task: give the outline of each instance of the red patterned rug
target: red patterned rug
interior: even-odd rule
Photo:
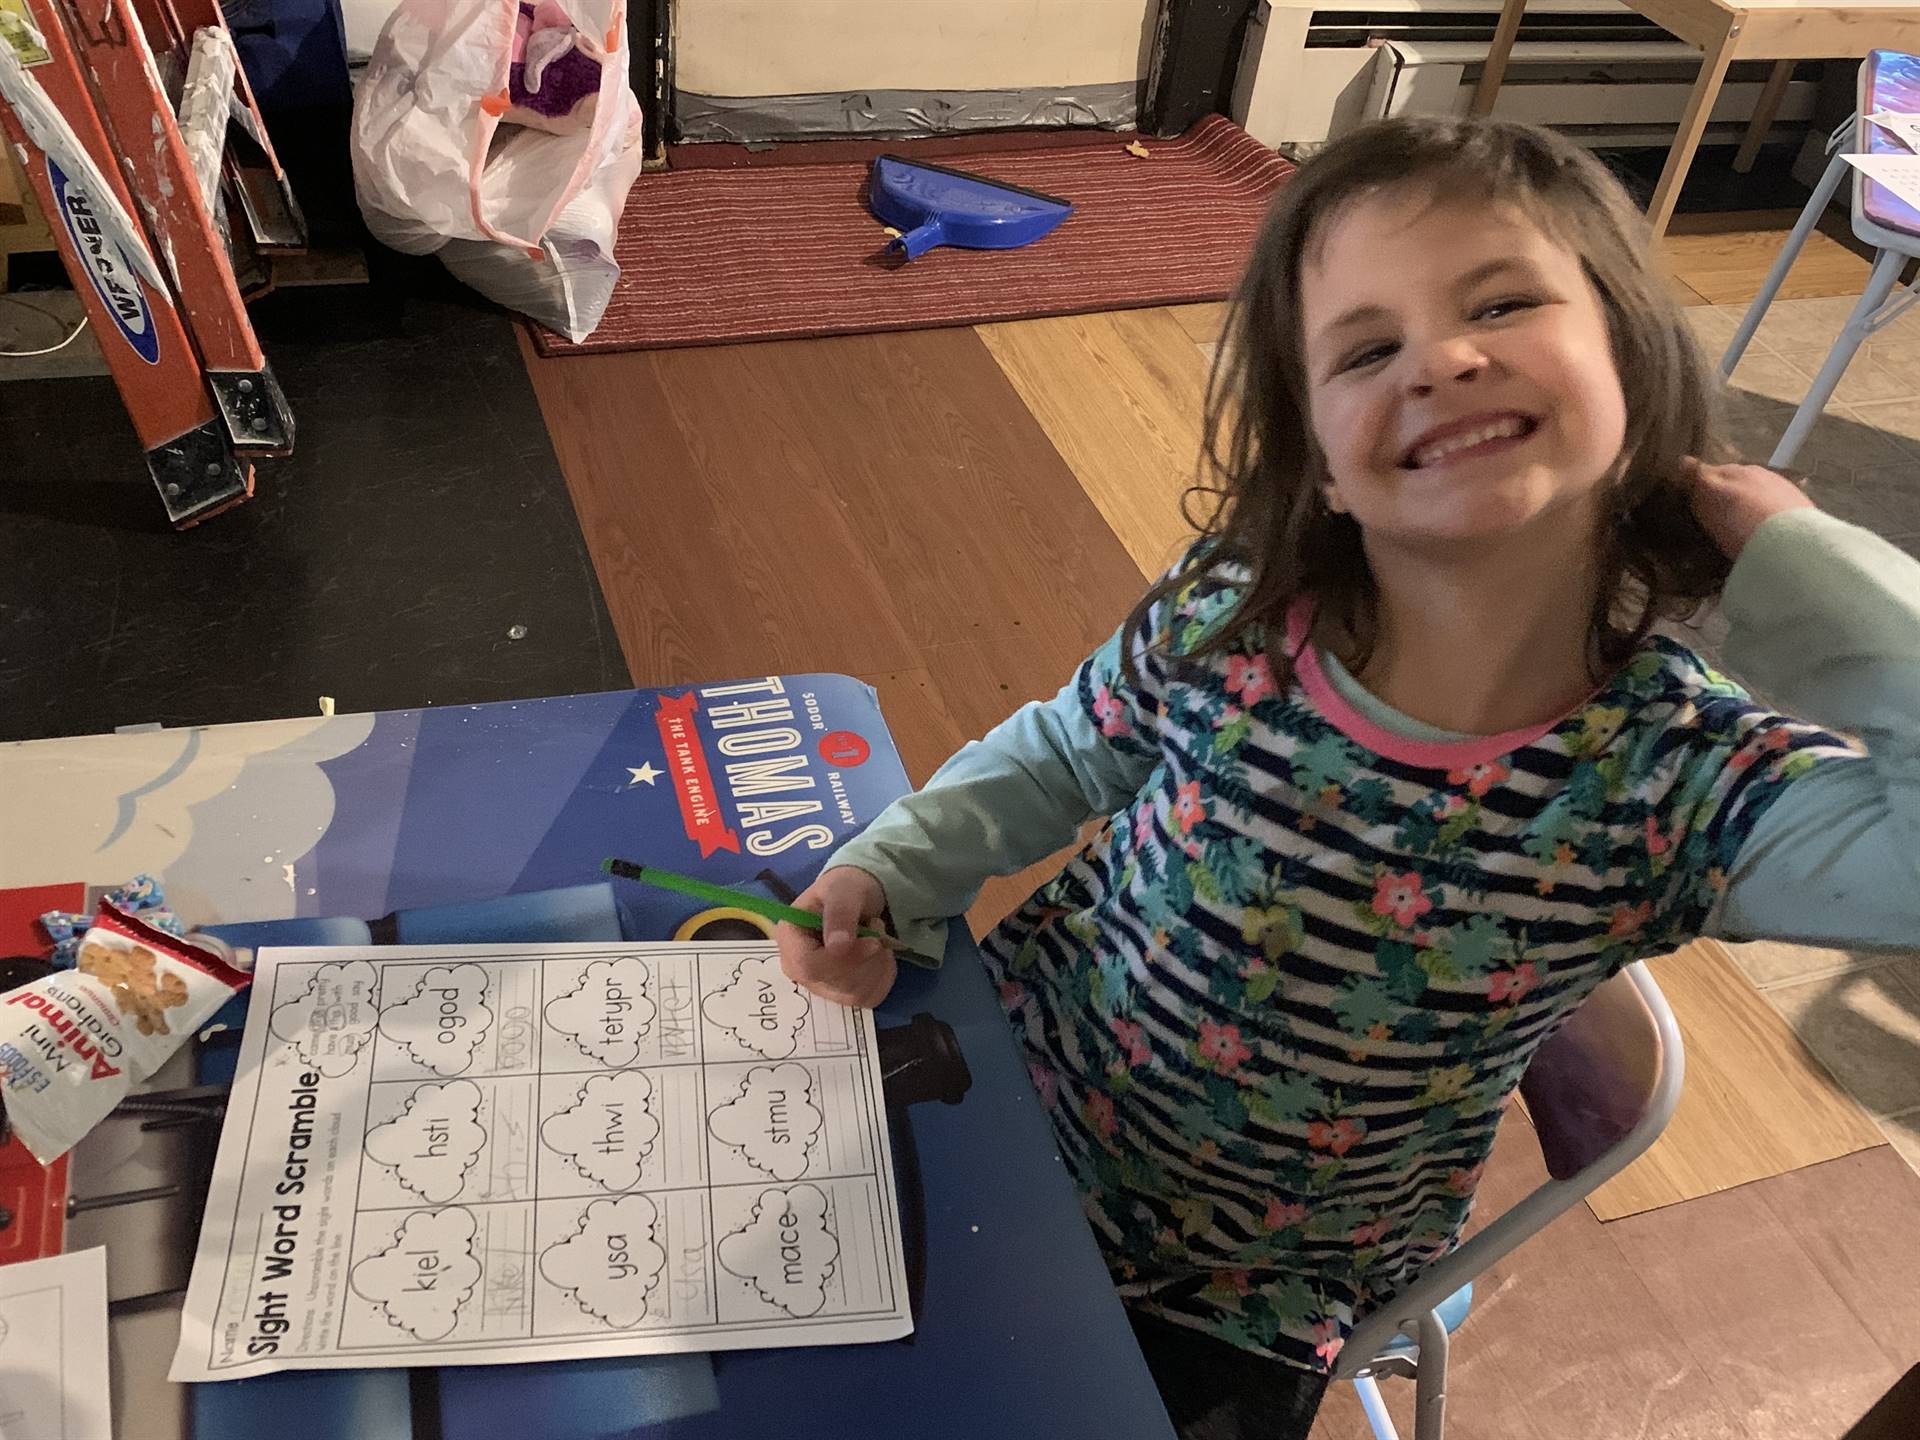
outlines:
[[[1267,206],[1293,168],[1227,119],[1213,115],[1176,140],[1140,139],[1146,158],[1127,152],[1130,135],[1089,135],[1086,144],[964,150],[951,143],[917,150],[911,141],[879,146],[1069,199],[1076,209],[1058,230],[1027,248],[996,252],[939,248],[906,265],[886,258],[884,233],[864,205],[867,162],[843,159],[844,145],[825,164],[805,161],[806,145],[783,146],[781,162],[671,170],[643,175],[629,197],[615,249],[623,272],[599,328],[580,345],[536,327],[533,336],[542,355],[621,351],[941,326],[1217,299],[1232,291]]]

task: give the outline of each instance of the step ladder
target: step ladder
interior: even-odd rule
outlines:
[[[274,151],[216,0],[0,0],[0,129],[25,168],[142,446],[169,521],[184,529],[250,497],[254,488],[253,458],[291,452],[294,421],[252,329],[236,274],[236,251],[283,252],[305,248],[305,223]],[[244,233],[230,236],[226,194],[235,199]]]

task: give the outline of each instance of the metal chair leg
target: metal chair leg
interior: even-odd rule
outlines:
[[[1770,458],[1769,464],[1776,468],[1789,465],[1820,416],[1858,347],[1874,327],[1872,322],[1898,280],[1909,256],[1893,249],[1878,252],[1868,283],[1808,392]]]
[[[1415,1440],[1442,1440],[1450,1342],[1450,1338],[1436,1311],[1428,1311],[1421,1317],[1419,1327],[1419,1361],[1415,1379]]]
[[[1398,1432],[1388,1411],[1376,1379],[1371,1375],[1355,1376],[1353,1383],[1362,1407],[1376,1440],[1399,1440]]]
[[[1843,175],[1849,168],[1843,156],[1835,153],[1789,236],[1782,246],[1759,291],[1750,306],[1719,364],[1719,372],[1723,379],[1732,374],[1807,239],[1830,203]]]

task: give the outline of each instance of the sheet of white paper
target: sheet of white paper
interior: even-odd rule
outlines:
[[[174,1380],[226,1379],[284,1369],[490,1363],[896,1339],[912,1329],[872,1015],[815,999],[785,979],[770,945],[725,943],[262,950],[171,1374]]]
[[[1902,142],[1912,151],[1920,152],[1920,116],[1895,112],[1880,111],[1867,116],[1869,120]]]
[[[111,1437],[105,1250],[98,1248],[0,1266],[0,1440],[107,1440]]]
[[[1849,154],[1844,157],[1850,164],[1912,206],[1920,209],[1920,154]]]

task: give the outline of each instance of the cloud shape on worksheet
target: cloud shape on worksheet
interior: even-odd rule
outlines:
[[[568,1037],[586,1056],[614,1068],[628,1067],[638,1061],[641,1043],[650,1032],[658,1010],[651,996],[651,981],[644,961],[635,956],[624,956],[611,961],[596,961],[586,967],[576,986],[545,1005],[546,1023]]]
[[[542,1252],[539,1263],[543,1278],[568,1294],[581,1309],[612,1328],[625,1329],[637,1324],[647,1315],[649,1299],[665,1265],[665,1252],[653,1237],[659,1212],[647,1196],[636,1194],[613,1200],[596,1200],[586,1207],[572,1236]]]
[[[808,1172],[808,1152],[820,1130],[824,1118],[813,1097],[814,1075],[804,1066],[793,1061],[771,1066],[758,1066],[749,1071],[734,1097],[714,1110],[709,1118],[709,1130],[720,1142],[740,1152],[749,1164],[775,1179],[792,1182]]]
[[[442,1340],[454,1330],[460,1309],[480,1280],[481,1267],[471,1250],[476,1227],[472,1213],[457,1207],[435,1211],[418,1211],[408,1214],[399,1226],[392,1244],[354,1265],[349,1278],[353,1291],[379,1308],[389,1323],[423,1341]]]
[[[723,1237],[717,1249],[718,1262],[729,1272],[750,1283],[762,1299],[796,1318],[808,1318],[824,1307],[827,1285],[837,1264],[840,1243],[827,1222],[827,1199],[817,1186],[802,1184],[763,1191],[746,1226]]]
[[[592,1076],[582,1085],[573,1104],[551,1116],[541,1125],[541,1140],[575,1167],[583,1176],[615,1192],[633,1189],[639,1182],[644,1160],[653,1150],[662,1128],[651,1107],[655,1088],[645,1072],[634,1070]]]
[[[294,1048],[302,1063],[324,1075],[337,1078],[352,1071],[360,1054],[370,1043],[378,1019],[378,971],[370,962],[356,961],[324,964],[315,971],[301,994],[272,1008],[268,1024],[271,1033]]]
[[[489,974],[477,964],[466,963],[428,968],[409,997],[380,1011],[380,1031],[405,1050],[415,1062],[444,1076],[458,1076],[470,1067],[476,1049],[493,1024],[493,1014],[486,1002]]]
[[[371,1129],[363,1139],[368,1156],[391,1170],[401,1185],[432,1204],[443,1204],[457,1197],[464,1188],[465,1178],[485,1146],[487,1135],[478,1118],[483,1096],[478,1087],[466,1079],[416,1087],[399,1114]]]
[[[782,974],[777,953],[743,959],[727,985],[707,996],[703,1009],[709,1021],[733,1034],[742,1045],[769,1059],[780,1060],[792,1055],[810,1009],[807,994]]]

